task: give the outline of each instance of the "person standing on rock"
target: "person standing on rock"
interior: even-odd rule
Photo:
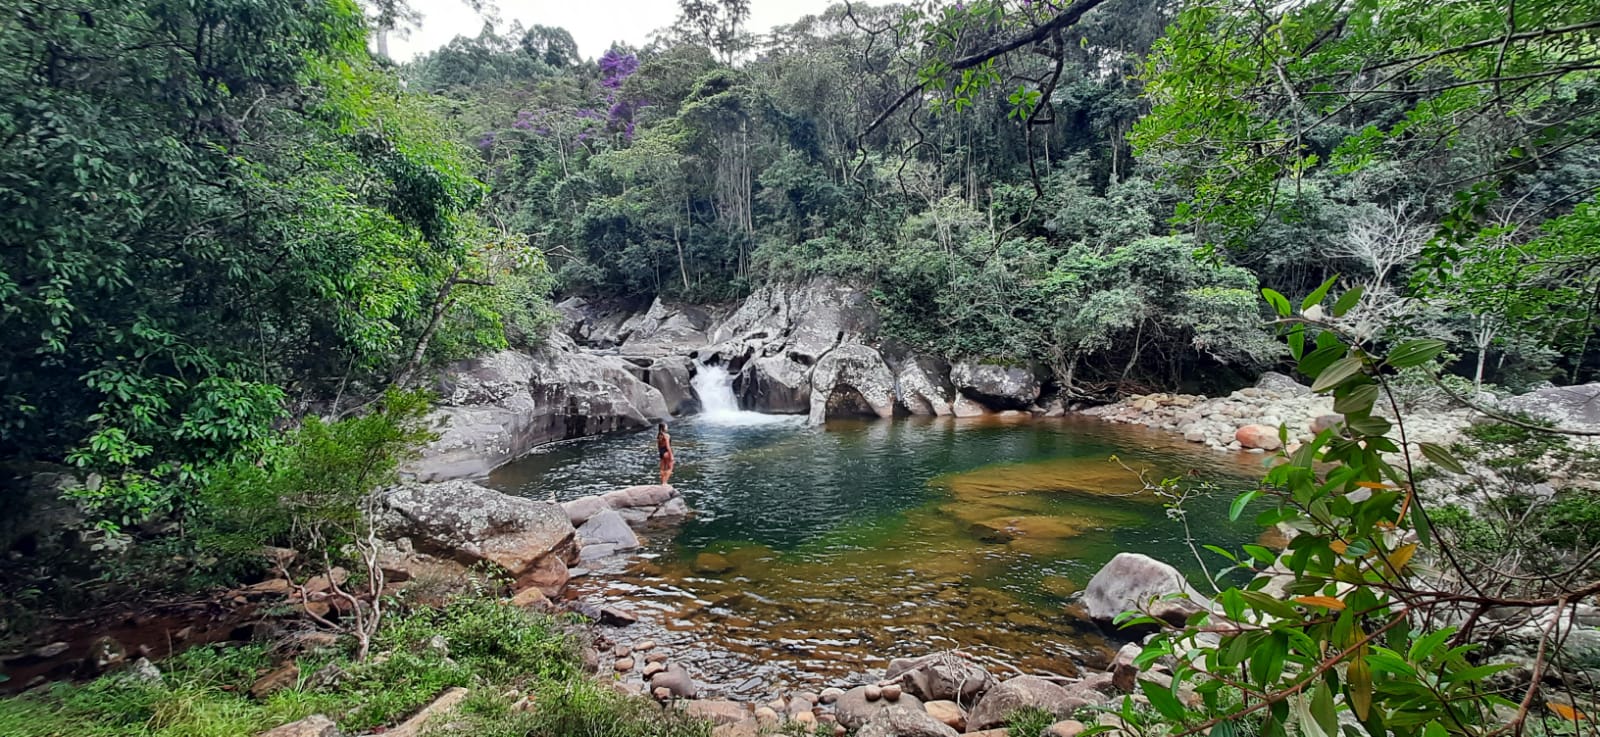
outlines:
[[[674,456],[671,444],[671,439],[665,423],[659,423],[656,440],[659,458],[660,474],[660,484],[668,484],[674,469]]]

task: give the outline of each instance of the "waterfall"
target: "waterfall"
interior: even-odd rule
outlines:
[[[770,424],[792,421],[792,416],[764,414],[740,409],[732,388],[733,378],[723,365],[701,363],[697,365],[697,370],[691,385],[701,401],[700,421],[716,425],[747,425]]]

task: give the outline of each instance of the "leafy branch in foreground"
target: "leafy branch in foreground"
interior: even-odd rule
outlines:
[[[1332,279],[1295,307],[1279,293],[1263,290],[1279,317],[1300,371],[1313,379],[1313,390],[1332,396],[1344,420],[1303,445],[1287,445],[1260,489],[1242,494],[1230,511],[1236,519],[1257,499],[1272,503],[1255,521],[1295,532],[1282,554],[1249,545],[1243,555],[1208,546],[1252,578],[1243,586],[1224,588],[1181,628],[1135,611],[1122,616],[1123,623],[1163,627],[1138,657],[1141,668],[1161,660],[1174,671],[1170,688],[1144,682],[1142,691],[1172,734],[1238,734],[1250,728],[1267,737],[1296,733],[1319,736],[1363,731],[1371,735],[1419,736],[1520,734],[1535,717],[1581,732],[1584,704],[1569,687],[1581,663],[1566,662],[1562,644],[1578,627],[1575,610],[1600,591],[1600,580],[1589,565],[1552,575],[1530,570],[1484,569],[1464,563],[1447,538],[1434,535],[1429,503],[1417,492],[1426,461],[1436,473],[1465,474],[1465,467],[1450,450],[1410,440],[1389,383],[1395,370],[1423,366],[1440,356],[1446,344],[1428,339],[1406,340],[1384,350],[1341,334],[1339,321],[1358,300],[1347,292],[1324,310]],[[1519,621],[1536,633],[1537,642],[1529,664],[1489,657],[1497,628],[1484,626],[1489,619]],[[1131,729],[1156,729],[1131,709],[1123,709]],[[1546,682],[1569,685],[1564,694]]]

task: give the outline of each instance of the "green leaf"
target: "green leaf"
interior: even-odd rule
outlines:
[[[1150,681],[1140,679],[1139,683],[1142,690],[1152,705],[1166,718],[1174,723],[1183,721],[1186,715],[1185,709],[1172,692]]]
[[[1277,555],[1267,548],[1263,546],[1252,544],[1246,544],[1242,546],[1244,551],[1250,555],[1253,559],[1263,564],[1270,565],[1276,561]]]
[[[1346,424],[1349,429],[1361,435],[1370,436],[1384,436],[1392,429],[1392,424],[1384,418],[1375,416],[1366,416],[1364,417],[1347,417]]]
[[[1349,415],[1370,412],[1380,393],[1379,387],[1375,384],[1364,384],[1349,388],[1340,392],[1343,396],[1336,397],[1333,409],[1336,413]]]
[[[1252,501],[1260,494],[1260,490],[1251,490],[1241,494],[1232,502],[1229,512],[1230,521],[1237,521],[1247,505]]]
[[[1433,443],[1423,442],[1419,444],[1421,451],[1425,458],[1435,465],[1453,473],[1465,475],[1467,471],[1457,459],[1445,448]]]
[[[1261,291],[1266,300],[1272,305],[1280,317],[1288,317],[1291,313],[1292,308],[1288,299],[1280,293],[1270,288],[1263,288]]]
[[[1292,357],[1297,361],[1301,360],[1304,353],[1304,348],[1306,339],[1305,330],[1305,325],[1301,324],[1296,324],[1289,330],[1288,341]]]
[[[1329,346],[1320,345],[1300,361],[1300,371],[1310,377],[1315,377],[1319,375],[1336,360],[1345,355],[1347,351],[1343,345],[1334,344]],[[1325,332],[1318,335],[1319,344],[1323,335],[1330,335]]]
[[[1302,312],[1313,306],[1321,303],[1337,279],[1338,275],[1329,278],[1303,300],[1301,307]]]
[[[1337,386],[1347,379],[1360,373],[1364,366],[1363,361],[1357,356],[1348,356],[1331,364],[1318,375],[1312,386],[1313,392],[1321,392]]]
[[[1441,353],[1446,348],[1446,342],[1433,339],[1414,339],[1402,343],[1389,353],[1386,360],[1389,365],[1398,368],[1403,368],[1421,365],[1430,361]]]
[[[1335,303],[1332,309],[1333,316],[1337,317],[1341,317],[1347,313],[1358,303],[1364,291],[1361,286],[1356,286],[1344,292]]]

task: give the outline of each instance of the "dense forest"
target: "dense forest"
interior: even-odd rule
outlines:
[[[413,60],[391,61],[368,48],[377,28],[402,32],[414,13],[402,3],[343,0],[17,0],[0,21],[0,453],[9,471],[57,469],[74,478],[59,501],[7,489],[4,638],[26,637],[37,616],[153,588],[203,590],[259,573],[261,543],[325,553],[298,573],[331,575],[334,562],[375,570],[369,492],[395,481],[407,456],[426,439],[432,375],[451,361],[546,341],[561,297],[727,304],[764,285],[828,276],[870,289],[888,338],[948,357],[1034,367],[1060,398],[1097,402],[1174,389],[1227,393],[1268,369],[1297,370],[1345,419],[1284,457],[1247,503],[1277,499],[1262,524],[1299,526],[1287,551],[1222,552],[1240,571],[1287,573],[1297,598],[1280,602],[1253,583],[1221,593],[1227,628],[1198,616],[1146,647],[1146,660],[1174,659],[1171,689],[1149,688],[1121,716],[1129,733],[1426,735],[1518,733],[1548,712],[1562,735],[1594,729],[1570,698],[1546,709],[1544,644],[1513,700],[1474,689],[1512,667],[1478,658],[1480,614],[1506,608],[1567,613],[1595,597],[1594,559],[1515,557],[1487,591],[1449,545],[1542,545],[1544,541],[1495,537],[1467,518],[1438,538],[1418,490],[1430,474],[1468,474],[1458,451],[1406,441],[1394,385],[1428,383],[1465,402],[1596,379],[1600,353],[1600,3],[1323,0],[1270,6],[1238,0],[1017,0],[844,2],[780,28],[749,28],[750,0],[681,0],[678,21],[641,46],[618,44],[588,60],[565,29],[494,22]],[[356,662],[377,642],[417,643],[448,627],[481,648],[363,684],[427,682],[360,726],[381,727],[446,682],[500,682],[509,668],[544,669],[570,680],[581,670],[550,624],[467,602],[444,618],[418,607],[380,630],[376,584],[367,604],[352,598]],[[1575,459],[1544,423],[1510,417],[1499,440],[1516,447],[1481,463],[1512,482]],[[694,729],[586,691],[577,709],[613,709],[612,734],[692,734]],[[73,556],[12,529],[61,500],[89,521],[51,533],[81,548]],[[1589,491],[1539,534],[1570,522],[1579,548],[1598,517]],[[517,734],[563,734],[569,714]],[[186,667],[199,681],[221,668],[196,655]],[[327,696],[354,710],[367,690]],[[494,631],[525,632],[501,649]],[[41,718],[13,704],[0,717]]]

